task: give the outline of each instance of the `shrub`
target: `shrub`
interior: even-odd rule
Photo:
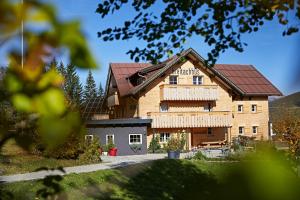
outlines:
[[[79,156],[79,160],[86,163],[87,162],[97,162],[101,161],[99,149],[100,147],[100,143],[98,137],[94,136],[94,138],[91,142],[87,142],[87,140],[84,145],[84,153]]]
[[[201,153],[203,152],[198,151],[193,157],[193,159],[200,160],[207,160],[207,157],[206,156]]]
[[[171,137],[167,143],[165,147],[167,151],[175,151],[179,150],[179,151],[183,150],[186,142],[185,138],[185,134],[182,133],[180,136],[181,137]]]
[[[152,153],[157,152],[161,149],[161,146],[159,142],[159,136],[155,136],[157,137],[153,137],[149,145],[148,150],[150,152],[154,152]]]
[[[81,130],[75,130],[71,133],[68,136],[64,142],[64,143],[58,146],[53,149],[46,149],[43,151],[43,155],[45,156],[54,158],[59,159],[77,159],[81,153],[82,154],[84,151],[84,141],[85,129],[83,126]]]
[[[115,148],[115,144],[113,143],[112,139],[109,139],[108,141],[108,145],[107,143],[106,147],[108,151],[113,148]]]
[[[252,137],[239,135],[239,136],[233,139],[233,143],[232,147],[235,151],[239,151],[244,149],[246,147],[253,147],[254,149],[255,145],[255,140],[254,142],[255,137]]]

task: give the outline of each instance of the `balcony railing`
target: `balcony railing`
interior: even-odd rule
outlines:
[[[119,105],[119,101],[117,92],[115,92],[115,93],[107,98],[107,106],[110,107],[114,106]]]
[[[186,128],[209,127],[230,127],[231,125],[231,117],[230,112],[226,111],[215,111],[211,112],[191,112],[187,113],[179,112],[152,112],[148,113],[148,118],[152,119],[152,122],[151,127],[154,128]]]
[[[219,95],[218,92],[218,86],[216,85],[161,85],[160,88],[160,95],[161,101],[174,100],[178,100],[197,101],[212,101],[217,100]]]

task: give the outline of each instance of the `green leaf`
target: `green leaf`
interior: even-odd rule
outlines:
[[[22,84],[20,80],[15,76],[9,73],[5,76],[5,81],[6,87],[10,93],[11,92],[14,93],[20,91],[22,88]]]
[[[64,92],[59,89],[52,88],[45,91],[45,92],[40,95],[36,95],[34,99],[34,100],[36,107],[36,111],[46,116],[52,116],[56,115],[57,116],[61,115],[66,111],[65,98],[63,93]]]
[[[19,111],[25,112],[29,113],[27,112],[32,112],[33,110],[32,102],[30,98],[23,94],[18,93],[18,94],[13,95],[12,98],[12,102],[15,108]]]
[[[37,85],[38,88],[41,89],[45,88],[50,85],[56,86],[60,86],[63,82],[63,77],[59,74],[58,74],[56,70],[53,69],[44,74],[40,80],[39,81]]]

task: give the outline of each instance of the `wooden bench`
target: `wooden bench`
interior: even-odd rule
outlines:
[[[213,147],[220,146],[221,147],[226,144],[226,140],[221,140],[223,141],[218,141],[204,142],[201,143],[201,146],[206,147],[215,146]]]

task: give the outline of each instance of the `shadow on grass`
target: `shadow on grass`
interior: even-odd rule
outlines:
[[[141,199],[145,200],[190,199],[204,199],[241,200],[300,200],[300,179],[294,173],[289,166],[285,166],[276,161],[272,158],[270,161],[258,162],[225,163],[221,165],[183,160],[159,160],[148,163],[138,164],[116,169],[93,172],[93,173],[67,175],[61,182],[62,186],[61,190],[50,190],[50,191],[57,191],[61,194],[55,197],[65,198],[65,194],[68,194],[69,199]],[[16,184],[11,185],[7,191],[1,191],[1,184],[0,187],[0,194],[3,199],[31,199],[35,197],[36,192],[42,188],[41,182],[37,181],[41,184],[37,185],[32,182]],[[49,190],[43,190],[48,192]]]
[[[134,199],[147,199],[151,200],[158,199],[195,199],[195,197],[203,199],[214,199],[216,196],[214,191],[219,185],[214,175],[203,171],[198,168],[190,162],[183,162],[179,160],[160,160],[153,163],[152,166],[142,172],[130,180],[127,186],[129,197],[132,197]]]

